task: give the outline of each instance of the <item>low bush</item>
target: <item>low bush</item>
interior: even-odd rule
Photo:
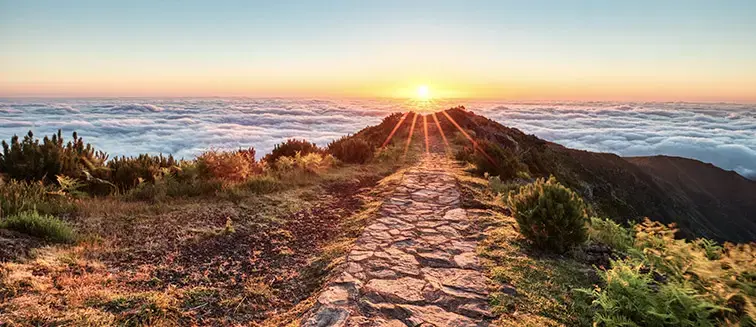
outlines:
[[[49,215],[41,215],[35,211],[27,211],[6,217],[0,221],[0,228],[5,228],[45,239],[49,241],[61,243],[71,243],[75,241],[76,236],[72,228],[65,222],[59,219]]]
[[[493,192],[505,199],[507,199],[509,196],[517,193],[522,185],[525,185],[520,181],[509,181],[505,182],[501,180],[499,176],[488,177],[489,186]]]
[[[346,136],[330,143],[327,148],[327,152],[331,154],[343,162],[350,163],[357,163],[361,164],[366,162],[373,157],[374,151],[373,147],[367,142],[361,138],[353,136]]]
[[[274,146],[273,150],[262,159],[270,165],[274,165],[280,157],[294,157],[298,153],[303,156],[312,153],[318,153],[322,152],[320,148],[318,148],[316,144],[309,142],[306,140],[290,139],[285,142]]]
[[[633,234],[631,230],[620,225],[615,222],[608,219],[603,219],[596,217],[591,217],[588,227],[588,236],[589,240],[607,245],[616,250],[623,252],[626,252],[633,247]]]
[[[35,210],[44,214],[58,214],[71,212],[75,211],[75,205],[72,201],[53,186],[45,185],[41,182],[28,182],[12,180],[5,182],[0,179],[0,217],[17,214],[26,211]]]
[[[502,147],[495,143],[485,140],[477,140],[477,147],[473,145],[467,145],[455,154],[458,160],[470,162],[475,166],[475,173],[482,175],[486,173],[492,176],[498,176],[503,180],[508,180],[520,176],[529,176],[527,173],[527,167],[519,161],[516,154],[509,149]]]
[[[518,224],[521,233],[536,247],[560,253],[564,252],[573,246],[583,242],[587,239],[586,225],[587,219],[584,202],[576,193],[558,183],[553,176],[547,180],[539,179],[532,183],[521,187],[519,193],[508,198],[509,205]]]
[[[123,156],[114,158],[107,163],[109,171],[109,180],[119,188],[122,192],[137,186],[140,182],[154,182],[155,176],[160,174],[163,169],[177,167],[177,162],[172,156],[164,157],[162,154],[157,156],[146,154],[142,154],[136,157],[127,157]]]
[[[252,176],[262,172],[262,167],[255,161],[255,150],[252,148],[244,150],[230,151],[221,151],[213,150],[205,152],[196,159],[197,167],[201,176],[210,179],[216,179],[231,182],[241,182]]]
[[[274,166],[275,170],[281,173],[286,172],[290,172],[293,170],[297,170],[308,173],[319,173],[333,166],[335,162],[335,160],[333,156],[329,154],[311,153],[303,155],[300,153],[296,153],[293,157],[285,156],[279,157]]]

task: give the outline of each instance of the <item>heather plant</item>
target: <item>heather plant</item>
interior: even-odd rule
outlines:
[[[587,217],[583,200],[573,191],[563,186],[552,176],[547,180],[539,179],[532,183],[521,187],[519,193],[508,197],[508,202],[519,227],[521,234],[527,238],[535,247],[559,253],[564,252],[573,246],[584,242],[587,237],[586,227]]]
[[[262,172],[262,167],[255,161],[255,151],[252,147],[245,150],[241,149],[236,151],[223,151],[213,150],[205,152],[196,159],[197,165],[200,175],[210,179],[215,179],[228,182],[241,182],[252,176]]]
[[[361,138],[353,136],[346,136],[330,143],[327,148],[327,152],[331,154],[343,162],[350,163],[356,163],[361,164],[366,162],[372,158],[374,153],[373,147],[366,141]]]
[[[98,176],[104,173],[107,156],[104,152],[96,151],[90,144],[86,143],[73,131],[73,140],[65,143],[60,129],[57,134],[43,138],[41,144],[31,131],[20,141],[18,136],[13,136],[9,143],[2,141],[3,152],[0,156],[0,174],[4,174],[13,179],[31,181],[44,181],[52,183],[56,182],[55,178],[59,175],[80,179],[85,177],[85,172]]]
[[[306,140],[290,139],[285,142],[275,145],[273,150],[262,159],[271,165],[275,164],[280,157],[294,157],[298,153],[303,156],[312,153],[319,153],[323,151],[314,143],[309,142]]]
[[[279,157],[274,166],[277,172],[281,173],[296,170],[308,173],[319,173],[333,166],[335,162],[335,158],[331,154],[311,153],[303,155],[298,152],[292,157],[287,156]]]
[[[76,236],[72,228],[65,222],[59,219],[49,215],[41,215],[35,211],[27,211],[16,214],[3,218],[0,222],[0,228],[4,228],[13,230],[50,241],[61,243],[71,243],[75,241]]]

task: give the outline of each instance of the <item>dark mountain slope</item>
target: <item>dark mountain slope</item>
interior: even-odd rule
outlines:
[[[643,169],[654,177],[658,184],[671,194],[682,196],[696,207],[697,211],[702,213],[710,224],[707,228],[718,231],[722,234],[735,233],[740,234],[747,239],[756,239],[756,204],[756,182],[748,179],[732,171],[727,171],[710,164],[691,159],[666,156],[652,156],[650,157],[629,157],[625,159]]]
[[[492,141],[512,151],[528,169],[531,175],[545,177],[552,174],[561,182],[578,192],[589,201],[597,212],[620,222],[646,217],[666,223],[676,222],[686,237],[702,237],[739,242],[756,240],[756,217],[752,205],[734,205],[734,203],[756,203],[756,192],[750,187],[723,181],[720,190],[699,193],[695,191],[717,183],[715,179],[698,181],[697,167],[704,163],[679,165],[688,172],[687,180],[668,180],[673,174],[651,172],[649,165],[656,168],[655,164],[644,165],[613,154],[592,152],[572,149],[528,135],[516,129],[507,127],[491,120],[459,108],[447,110],[448,114],[476,138]],[[686,191],[680,187],[680,183],[693,183],[695,179],[700,184],[695,188]],[[728,195],[743,192],[738,200],[731,201],[727,199]],[[449,131],[456,128],[446,122],[444,129]],[[729,173],[712,166],[707,169],[718,170],[725,176]]]

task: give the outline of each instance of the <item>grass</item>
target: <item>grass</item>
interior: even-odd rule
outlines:
[[[223,185],[214,191],[194,196],[171,196],[171,189],[180,183],[160,178],[153,186],[166,188],[145,196],[144,200],[124,201],[128,195],[76,199],[76,210],[66,216],[83,240],[74,245],[59,245],[30,249],[27,258],[0,263],[0,321],[14,325],[85,325],[89,326],[208,325],[260,324],[266,326],[280,326],[292,323],[306,310],[331,270],[338,264],[380,203],[381,189],[392,186],[399,178],[395,176],[379,181],[401,168],[401,160],[387,156],[362,165],[337,165],[316,172],[294,171],[289,174],[264,174],[252,176],[243,182]]]
[[[459,171],[457,178],[462,189],[464,203],[476,203],[485,210],[471,210],[477,213],[472,215],[486,230],[486,238],[480,242],[477,250],[489,278],[496,283],[496,290],[490,294],[490,303],[492,311],[500,317],[494,322],[494,326],[590,326],[590,317],[586,314],[581,314],[585,302],[580,300],[581,294],[574,291],[576,288],[591,287],[597,279],[591,267],[569,258],[540,252],[531,248],[528,241],[520,234],[515,219],[507,214],[508,210],[499,199],[498,192],[491,189],[488,180]]]
[[[29,235],[41,238],[52,242],[63,243],[73,243],[76,239],[76,235],[73,229],[64,221],[49,215],[41,215],[35,211],[28,211],[6,217],[0,220],[0,228],[4,228],[17,231]]]

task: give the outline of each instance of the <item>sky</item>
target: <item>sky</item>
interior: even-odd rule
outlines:
[[[427,85],[433,97],[521,100],[575,100],[756,102],[756,0],[688,1],[439,1],[106,1],[0,0],[0,97],[166,97],[193,96],[304,97],[413,97],[419,85]]]

